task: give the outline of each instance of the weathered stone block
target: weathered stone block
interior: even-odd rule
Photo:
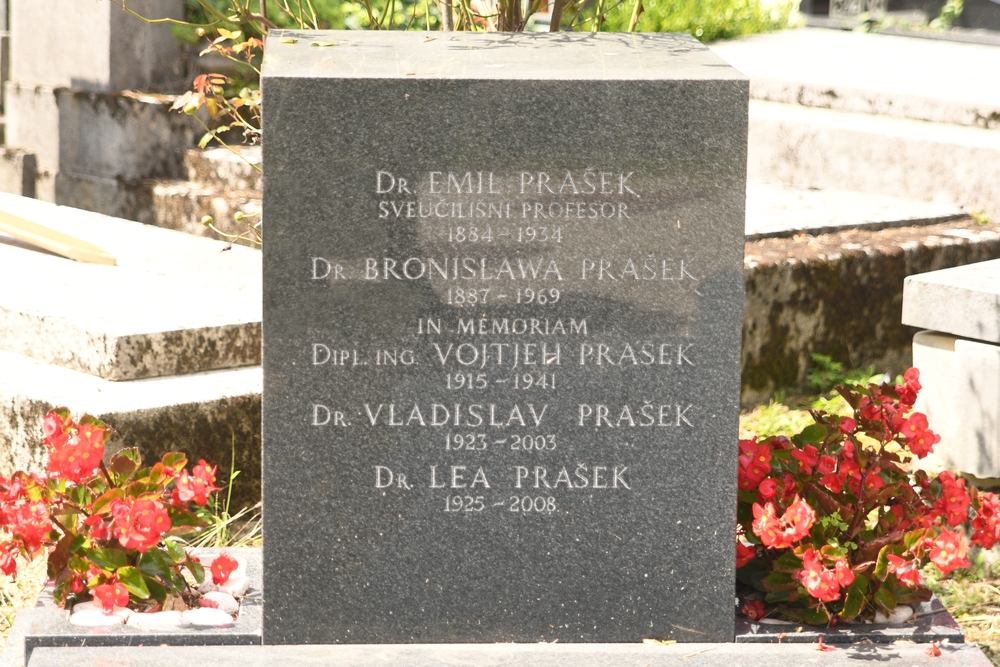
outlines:
[[[53,364],[112,380],[127,380],[260,364],[261,253],[241,246],[223,253],[224,243],[20,197],[0,193],[0,209],[103,247],[117,259],[115,267],[90,264],[0,243],[0,348]]]
[[[910,276],[905,280],[902,319],[904,324],[951,334],[955,336],[1000,344],[1000,259]]]
[[[118,3],[102,0],[98,2],[80,2],[76,0],[10,0],[10,30],[13,36],[11,55],[11,79],[26,85],[43,85],[52,88],[67,87],[93,92],[114,92],[131,89],[148,90],[152,87],[182,80],[185,74],[181,49],[167,24],[148,24],[124,11]],[[184,0],[129,0],[127,8],[146,18],[168,18],[184,20]]]

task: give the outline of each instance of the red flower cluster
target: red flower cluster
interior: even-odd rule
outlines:
[[[1000,499],[994,493],[978,493],[978,499],[979,509],[971,524],[974,531],[971,539],[975,543],[980,545],[985,549],[991,549],[1000,539]]]
[[[803,568],[797,575],[799,580],[809,593],[813,597],[824,602],[832,602],[840,599],[840,590],[849,586],[853,583],[855,576],[845,559],[835,559],[833,569],[827,568],[822,555],[813,548],[809,548],[802,554]]]
[[[158,543],[163,534],[171,528],[171,520],[164,506],[159,500],[153,499],[131,501],[131,503],[120,501],[114,505],[112,512],[115,517],[114,524],[115,535],[123,547],[144,552]]]
[[[950,471],[943,471],[937,476],[942,486],[942,491],[933,510],[945,520],[949,526],[958,526],[966,522],[968,518],[968,509],[971,499],[965,488],[965,480],[956,478]]]
[[[31,497],[39,498],[38,488],[44,486],[44,480],[35,475],[18,472],[8,479],[0,477],[0,528],[9,533],[11,538],[0,545],[0,572],[9,575],[15,574],[17,569],[15,554],[21,552],[34,556],[42,551],[44,540],[53,529],[46,503],[40,499],[32,500]]]
[[[769,444],[758,444],[756,438],[746,440],[739,441],[740,454],[739,458],[738,487],[742,490],[750,491],[755,490],[764,478],[771,470],[771,450]]]
[[[941,438],[929,428],[926,416],[911,410],[921,388],[917,369],[909,369],[900,383],[836,388],[854,413],[850,417],[830,415],[821,410],[811,410],[815,422],[790,439],[782,436],[739,441],[739,521],[736,557],[742,585],[756,589],[754,600],[763,592],[769,602],[797,609],[788,616],[814,623],[845,621],[931,597],[919,574],[921,565],[929,560],[944,574],[968,565],[968,544],[960,527],[972,524],[972,541],[989,548],[1000,542],[1000,497],[968,488],[965,481],[946,471],[933,478],[906,465],[909,460],[926,457]],[[843,592],[860,576],[865,585]]]
[[[208,495],[221,489],[214,486],[215,477],[217,466],[209,466],[203,458],[193,469],[190,475],[185,468],[176,479],[172,500],[175,505],[192,501],[201,506],[207,505]]]
[[[51,412],[44,418],[43,427],[45,435],[44,441],[48,448],[48,471],[54,476],[65,478],[78,485],[93,476],[100,466],[104,453],[104,444],[106,437],[106,429],[94,420],[83,419],[81,423],[74,422],[69,413],[63,409]]]
[[[894,574],[901,583],[908,586],[914,587],[922,584],[922,578],[919,572],[919,559],[912,559],[908,560],[900,556],[893,554],[887,554],[888,572]]]
[[[766,507],[754,502],[753,508],[754,520],[752,526],[753,531],[767,548],[773,549],[790,547],[807,536],[816,519],[815,511],[804,501],[796,497],[794,502],[790,504],[780,519],[777,516],[777,510],[774,502],[768,502]]]
[[[943,575],[947,575],[952,570],[959,567],[967,567],[971,564],[965,558],[968,547],[963,538],[963,534],[956,531],[951,531],[946,528],[942,528],[938,536],[930,541],[928,556],[931,562],[940,570]]]
[[[105,613],[110,613],[114,611],[115,607],[126,607],[129,601],[129,593],[125,586],[113,578],[108,583],[96,586],[93,590],[94,599],[98,602]]]
[[[920,458],[924,458],[933,451],[933,445],[940,441],[940,435],[936,434],[929,429],[926,415],[915,412],[903,422],[900,429],[910,450]]]

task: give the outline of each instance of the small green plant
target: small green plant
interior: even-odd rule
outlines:
[[[811,355],[814,365],[812,369],[808,372],[807,377],[810,389],[819,394],[826,393],[838,384],[855,384],[862,383],[866,384],[875,377],[875,366],[870,366],[866,369],[856,369],[845,372],[843,363],[834,361],[831,356],[815,353]]]
[[[950,29],[961,14],[964,7],[964,0],[947,0],[942,6],[938,16],[930,22],[929,26],[933,29],[944,30]]]
[[[197,508],[194,512],[207,524],[203,530],[181,541],[188,546],[198,548],[216,548],[261,546],[262,525],[261,506],[260,502],[251,507],[242,507],[235,514],[231,514],[231,499],[234,483],[241,471],[235,470],[235,437],[233,435],[230,472],[228,480],[225,501],[221,501],[218,494],[213,495],[205,507]]]

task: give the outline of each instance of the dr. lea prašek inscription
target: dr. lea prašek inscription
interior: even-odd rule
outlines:
[[[641,209],[641,194],[635,189],[634,172],[589,170],[524,171],[508,178],[491,171],[433,171],[415,176],[380,169],[374,176],[378,221],[424,225],[424,232],[450,252],[425,256],[373,257],[350,261],[316,256],[306,268],[312,281],[431,281],[444,303],[455,308],[455,318],[416,317],[407,333],[421,341],[420,345],[358,348],[349,341],[314,341],[309,351],[313,368],[346,374],[412,367],[441,369],[439,387],[451,396],[446,400],[402,401],[380,396],[359,405],[313,402],[310,425],[317,428],[383,428],[408,430],[420,447],[435,449],[454,457],[450,463],[424,466],[372,465],[373,488],[403,495],[419,487],[442,491],[435,499],[442,512],[467,514],[494,510],[539,516],[557,513],[560,501],[578,493],[628,493],[636,482],[635,470],[589,446],[588,435],[612,428],[626,440],[631,429],[693,429],[698,407],[679,397],[651,397],[635,403],[609,402],[577,403],[572,415],[556,415],[557,407],[545,399],[569,388],[560,372],[571,365],[601,375],[655,369],[682,374],[697,367],[698,345],[687,338],[604,342],[591,316],[489,316],[493,306],[542,308],[557,305],[574,283],[601,282],[670,283],[695,292],[699,281],[694,258],[597,254],[567,259],[559,246],[588,231],[575,223],[626,225]],[[524,456],[520,464],[468,464],[462,455],[491,453],[502,448]],[[494,401],[489,398],[493,389],[523,394],[523,400]],[[569,418],[576,432],[551,427]],[[539,254],[524,256],[524,247]]]

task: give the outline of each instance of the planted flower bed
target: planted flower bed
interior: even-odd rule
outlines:
[[[931,600],[931,593],[922,580],[919,569],[928,561],[944,574],[969,565],[967,529],[974,543],[990,549],[1000,538],[1000,499],[992,493],[979,492],[948,471],[932,476],[912,464],[932,451],[939,438],[929,427],[926,416],[911,409],[921,385],[917,369],[909,369],[901,382],[836,387],[852,410],[852,416],[831,415],[822,410],[811,410],[814,422],[792,438],[776,436],[759,442],[756,438],[740,441],[737,570],[742,613],[752,622],[778,618],[801,624],[837,628],[858,621],[836,635],[864,634],[865,623],[879,624],[905,605],[931,612],[922,604]],[[934,639],[929,631],[910,634],[909,639]],[[783,633],[779,630],[750,633],[762,636]]]
[[[45,442],[48,448],[48,466],[46,474],[16,472],[8,479],[0,478],[0,526],[8,536],[0,545],[0,571],[10,576],[17,572],[17,554],[29,560],[46,556],[50,585],[31,614],[31,626],[26,635],[26,660],[37,646],[131,645],[155,642],[159,644],[260,644],[261,631],[261,564],[258,550],[230,554],[225,551],[185,549],[175,538],[204,530],[206,524],[196,511],[215,491],[215,468],[202,460],[189,471],[185,454],[170,452],[152,466],[144,468],[137,449],[123,449],[104,463],[104,447],[111,429],[90,415],[75,421],[64,407],[49,413],[44,420]]]

